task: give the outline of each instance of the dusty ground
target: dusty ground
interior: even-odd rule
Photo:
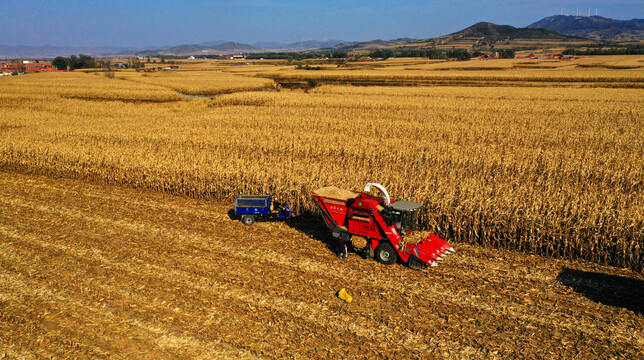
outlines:
[[[386,266],[351,254],[345,262],[334,257],[318,218],[301,217],[289,225],[281,223],[259,223],[249,227],[226,216],[230,205],[46,177],[0,172],[0,358],[149,358],[153,359],[206,358],[522,358],[635,359],[644,353],[644,276],[630,272],[582,263],[574,263],[453,243],[458,253],[447,258],[439,267],[417,272],[401,265]],[[349,304],[339,300],[334,294],[344,286],[355,299]]]

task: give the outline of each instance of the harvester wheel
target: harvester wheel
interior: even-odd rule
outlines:
[[[381,243],[375,250],[375,256],[378,261],[384,264],[388,265],[392,264],[396,262],[398,257],[393,247],[388,243]]]
[[[252,225],[255,221],[255,216],[251,215],[243,215],[241,219],[242,222],[247,225]]]

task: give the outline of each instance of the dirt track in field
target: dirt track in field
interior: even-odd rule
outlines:
[[[433,358],[636,358],[644,352],[644,276],[627,271],[457,244],[457,254],[447,257],[439,267],[417,272],[401,265],[386,266],[351,254],[345,262],[332,254],[318,219],[301,218],[289,226],[283,223],[259,223],[249,227],[227,217],[228,205],[47,177],[0,172],[0,358],[139,358],[162,359],[191,358]],[[351,304],[339,300],[334,294],[344,286],[355,299]]]

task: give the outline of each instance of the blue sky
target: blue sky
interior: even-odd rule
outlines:
[[[43,1],[27,0],[2,0],[0,16],[0,45],[119,46],[144,47],[158,45],[194,44],[207,41],[226,40],[248,43],[264,41],[292,42],[311,39],[322,40],[336,39],[360,41],[403,37],[422,38],[437,36],[455,32],[480,21],[523,27],[546,16],[578,12],[586,16],[590,8],[593,14],[597,8],[599,15],[617,19],[644,18],[644,0],[591,0],[587,1],[561,0],[499,0],[477,1],[449,0],[425,1],[392,1],[380,0],[362,1],[338,0],[316,1],[273,0],[219,1],[179,1],[159,0],[155,1],[119,0],[100,1],[54,0]]]

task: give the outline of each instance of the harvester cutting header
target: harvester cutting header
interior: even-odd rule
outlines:
[[[401,200],[393,202],[385,188],[381,184],[368,183],[362,192],[345,190],[332,186],[321,188],[313,192],[313,200],[325,223],[334,237],[350,239],[354,237],[366,239],[366,245],[362,252],[368,257],[374,257],[383,264],[394,264],[399,258],[413,269],[421,269],[428,265],[433,266],[446,255],[455,251],[448,243],[433,233],[418,242],[409,241],[410,234],[416,232],[418,227],[418,210],[423,206],[417,202]],[[380,190],[382,196],[375,196],[370,193],[372,187]]]

